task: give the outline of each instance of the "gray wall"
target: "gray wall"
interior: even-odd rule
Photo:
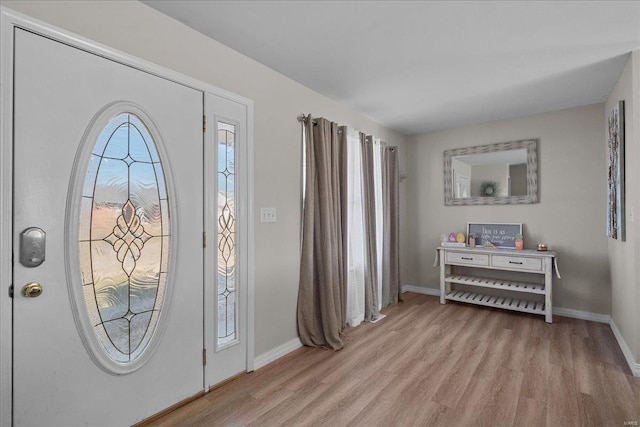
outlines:
[[[625,100],[626,168],[626,222],[627,228],[626,241],[608,239],[609,260],[611,264],[612,296],[612,318],[633,355],[636,363],[640,363],[640,263],[638,259],[640,252],[640,225],[634,215],[640,214],[640,173],[637,166],[640,159],[640,51],[635,51],[627,62],[616,85],[605,103],[605,115],[602,121],[606,130],[606,118],[613,107],[620,100]],[[603,143],[606,157],[606,138]],[[607,157],[602,161],[607,163]]]
[[[435,249],[443,232],[464,230],[467,222],[523,222],[525,248],[533,248],[536,243],[543,242],[557,252],[562,279],[555,280],[553,294],[555,306],[570,309],[607,314],[611,313],[611,291],[607,240],[605,236],[606,162],[605,134],[603,128],[604,104],[598,104],[578,108],[464,127],[411,137],[408,141],[408,195],[409,228],[413,230],[409,243],[409,272],[402,283],[433,288],[439,287],[439,270],[431,266]],[[539,203],[528,205],[498,206],[443,206],[443,150],[450,149],[539,137]]]

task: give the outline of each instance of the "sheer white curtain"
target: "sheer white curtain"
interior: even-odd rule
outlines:
[[[373,285],[376,290],[374,300],[376,309],[367,321],[383,318],[378,311],[382,308],[381,297],[382,293],[383,231],[384,217],[383,212],[382,153],[383,145],[380,139],[370,136],[366,136],[366,144],[371,144],[373,153],[373,171],[375,210],[375,236],[368,236],[366,229],[364,196],[363,191],[363,157],[361,139],[365,137],[357,130],[348,128],[347,139],[347,175],[348,179],[347,190],[347,231],[348,241],[347,248],[348,254],[347,299],[346,320],[349,325],[357,327],[366,317],[366,280],[367,268],[373,268],[367,265],[367,238],[375,237],[376,255],[374,261],[376,265]]]
[[[382,296],[383,274],[383,269],[381,268],[383,261],[383,228],[384,220],[383,205],[382,168],[382,151],[383,147],[380,138],[373,138],[374,164],[374,169],[376,172],[374,175],[375,197],[376,221],[376,234],[377,262],[378,268],[377,272],[378,278],[378,296]],[[382,298],[378,298],[378,310],[382,309]]]
[[[364,320],[365,312],[365,242],[362,197],[362,156],[360,144],[360,133],[356,130],[348,128],[347,141],[347,225],[348,242],[347,249],[348,270],[347,283],[347,298],[346,321],[350,326],[357,326]]]

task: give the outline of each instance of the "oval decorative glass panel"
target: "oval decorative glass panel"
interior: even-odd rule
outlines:
[[[85,306],[90,326],[109,359],[121,365],[129,364],[138,359],[148,346],[154,334],[163,306],[169,263],[170,228],[168,199],[164,172],[155,141],[139,116],[130,112],[115,114],[101,130],[91,151],[82,188],[78,236],[80,269]],[[81,304],[77,297],[76,304]]]

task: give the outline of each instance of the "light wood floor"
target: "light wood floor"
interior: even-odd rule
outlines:
[[[345,348],[338,352],[317,348],[301,348],[257,371],[243,376],[157,421],[155,426],[279,426],[319,425],[330,426],[513,426],[625,426],[640,422],[640,378],[633,377],[608,325],[554,316],[554,324],[545,324],[543,317],[455,303],[440,305],[436,297],[405,293],[405,302],[384,310],[388,317],[375,324],[363,324],[345,331]]]

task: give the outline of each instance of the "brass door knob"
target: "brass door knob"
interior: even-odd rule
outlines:
[[[34,298],[40,296],[43,290],[42,285],[38,283],[34,282],[27,284],[23,286],[22,291],[23,296],[31,298]]]

